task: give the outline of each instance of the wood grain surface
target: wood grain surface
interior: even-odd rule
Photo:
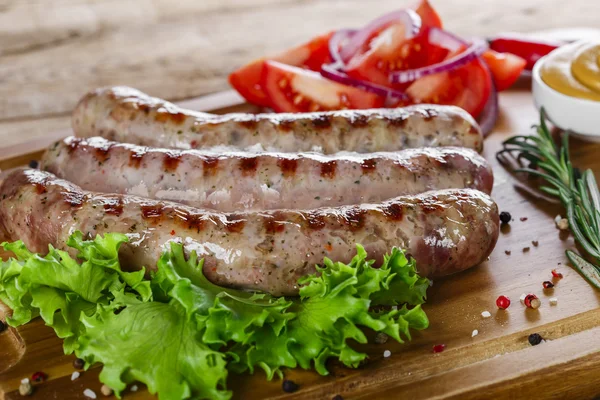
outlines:
[[[281,389],[281,380],[267,382],[262,371],[254,375],[231,375],[228,384],[237,399],[330,399],[339,393],[346,399],[379,398],[424,399],[510,399],[521,398],[554,399],[592,398],[600,394],[600,295],[575,271],[566,265],[564,250],[574,246],[573,238],[555,228],[554,217],[562,211],[560,206],[536,196],[528,190],[532,182],[521,182],[498,164],[493,156],[505,138],[516,133],[528,133],[538,117],[532,103],[530,92],[525,87],[501,93],[501,117],[496,129],[486,141],[485,157],[493,163],[495,178],[493,196],[501,209],[512,213],[514,221],[502,230],[498,244],[488,261],[478,267],[448,278],[435,281],[424,308],[431,321],[430,329],[414,333],[412,342],[403,345],[391,342],[364,347],[369,355],[368,362],[355,371],[331,362],[331,376],[322,377],[313,372],[298,370],[285,371],[286,377],[300,384],[300,391],[286,395]],[[49,381],[36,386],[36,398],[84,399],[83,389],[90,388],[99,394],[98,367],[85,372],[75,381],[71,381],[73,356],[63,356],[60,340],[39,319],[16,330],[12,329],[0,335],[0,390],[6,400],[21,398],[17,391],[20,380],[40,370],[49,374]],[[581,168],[590,167],[600,172],[599,146],[572,141],[573,162]],[[185,104],[209,112],[215,103],[220,107],[236,98],[229,93],[192,100]],[[543,302],[539,310],[527,309],[518,301],[521,293],[536,293]],[[565,275],[550,292],[542,289],[542,282],[550,279],[554,267]],[[500,295],[510,296],[512,303],[508,310],[498,310],[494,300]],[[528,342],[527,336],[536,331],[548,341],[533,348]],[[127,392],[125,398],[144,399],[150,397],[143,388],[136,392]],[[432,354],[432,347],[437,344],[447,345],[444,353]],[[216,111],[248,111],[248,106],[222,108]],[[483,319],[480,313],[487,310],[493,314],[491,318]],[[558,297],[558,305],[550,306],[549,297]],[[384,350],[392,351],[392,357],[383,358]],[[477,336],[471,338],[473,329],[480,331]],[[8,163],[13,166],[19,163],[17,159]]]

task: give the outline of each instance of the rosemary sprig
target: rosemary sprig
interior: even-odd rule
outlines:
[[[545,193],[559,198],[566,210],[569,227],[577,242],[594,262],[589,262],[581,256],[570,250],[566,250],[566,255],[570,261],[585,277],[593,286],[600,289],[600,193],[593,172],[589,169],[581,174],[573,167],[569,158],[569,137],[568,132],[562,136],[561,147],[557,146],[551,135],[546,122],[546,114],[542,108],[540,115],[540,124],[536,126],[537,136],[515,136],[510,138],[503,143],[503,149],[498,152],[496,156],[501,163],[505,164],[503,158],[506,155],[516,156],[517,161],[526,160],[530,162],[530,167],[515,168],[515,172],[522,172],[543,178],[547,184],[539,188]]]

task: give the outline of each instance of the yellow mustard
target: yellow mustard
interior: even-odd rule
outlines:
[[[549,86],[555,90],[569,96],[590,100],[600,101],[600,43],[578,42],[557,49],[547,56],[540,69],[541,79]]]

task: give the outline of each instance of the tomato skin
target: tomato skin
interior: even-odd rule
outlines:
[[[364,91],[360,89],[340,84],[322,77],[319,73],[312,71],[272,61],[267,61],[263,70],[262,82],[261,84],[270,100],[271,107],[278,112],[308,112],[347,109],[365,109],[382,107],[384,100],[379,96]]]
[[[501,53],[510,53],[520,57],[526,60],[526,64],[525,69],[532,70],[535,63],[538,59],[546,55],[561,45],[561,43],[535,41],[528,38],[516,36],[497,37],[491,40],[490,41],[490,48],[495,51]]]
[[[467,64],[451,71],[426,76],[415,81],[409,86],[406,92],[411,98],[414,103],[424,103],[454,105],[464,109],[476,118],[482,111],[491,93],[492,87],[492,82],[489,70],[483,62],[478,58]],[[448,58],[454,57],[458,52],[448,54]]]
[[[419,68],[441,62],[449,53],[448,49],[429,43],[429,27],[424,27],[418,35],[410,39],[406,40],[396,35],[393,42],[385,47],[381,46],[374,47],[365,53],[358,54],[349,61],[346,71],[349,76],[399,90],[405,90],[411,83],[399,84],[392,84],[389,79],[389,74],[394,71]],[[393,30],[394,26],[387,28]]]
[[[249,102],[258,105],[268,107],[270,103],[269,99],[261,85],[261,81],[266,60],[271,60],[281,62],[289,65],[298,66],[316,71],[320,69],[321,65],[332,62],[329,51],[329,40],[334,32],[329,33],[315,37],[310,41],[272,57],[261,58],[253,61],[231,73],[228,79],[230,84]]]
[[[438,14],[431,5],[428,0],[421,0],[411,8],[421,17],[422,22],[422,26],[442,28],[442,23],[441,19]]]
[[[508,53],[499,53],[492,50],[489,50],[483,53],[482,57],[490,69],[495,86],[498,91],[502,91],[512,86],[519,77],[527,64],[526,60],[518,56]]]

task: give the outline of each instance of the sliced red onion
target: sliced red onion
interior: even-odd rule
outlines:
[[[387,99],[406,100],[409,98],[406,93],[368,82],[368,81],[353,78],[349,76],[344,72],[339,69],[340,64],[328,64],[322,66],[320,71],[322,76],[333,81],[346,85],[358,88],[381,96]]]
[[[389,13],[376,19],[352,35],[351,39],[347,44],[343,46],[339,52],[341,58],[344,62],[348,62],[352,56],[358,52],[363,46],[367,40],[373,36],[373,34],[389,23],[396,21],[400,22],[405,26],[406,38],[408,39],[416,35],[420,31],[421,25],[421,18],[414,10],[406,9]]]
[[[495,125],[499,115],[498,98],[498,93],[492,80],[491,85],[491,91],[487,101],[485,105],[478,118],[479,123],[484,136],[486,138],[493,129]]]
[[[344,62],[340,54],[340,49],[344,47],[348,43],[351,38],[358,30],[352,29],[342,29],[335,32],[332,36],[329,41],[329,51],[334,63],[344,65]]]
[[[443,61],[439,63],[415,69],[392,72],[389,77],[391,83],[401,84],[414,81],[425,76],[450,71],[465,65],[477,58],[487,49],[487,44],[484,40],[476,39],[469,47],[459,54],[449,59]],[[430,34],[430,42],[437,44],[452,51],[456,51],[467,44],[461,39],[457,38],[447,32],[436,28],[432,28]]]

